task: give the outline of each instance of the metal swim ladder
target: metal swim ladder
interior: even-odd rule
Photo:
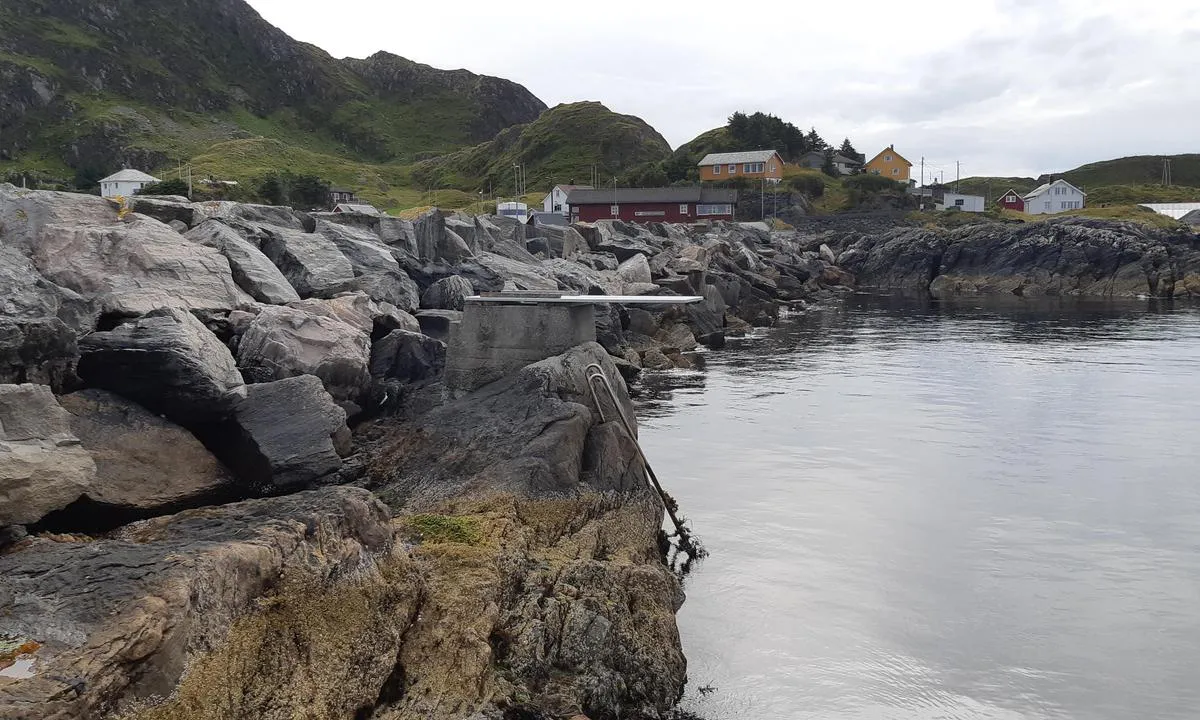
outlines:
[[[607,422],[605,412],[596,388],[596,381],[602,383],[627,435],[635,447],[638,457],[652,486],[676,529],[675,535],[669,537],[678,537],[678,548],[689,555],[693,560],[703,558],[707,553],[689,531],[684,520],[677,515],[678,504],[662,487],[660,482],[648,461],[637,438],[630,421],[625,415],[610,381],[603,367],[596,362],[585,367],[586,379],[602,423]]]

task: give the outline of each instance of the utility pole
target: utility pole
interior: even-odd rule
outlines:
[[[765,176],[761,178],[760,187],[760,221],[765,220]]]
[[[925,172],[924,170],[925,160],[923,156],[921,158],[921,184],[923,188],[925,185]]]
[[[959,191],[959,184],[961,177],[961,163],[958,161],[956,161],[956,178],[955,193],[957,194]]]

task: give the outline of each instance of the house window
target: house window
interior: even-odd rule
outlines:
[[[719,165],[715,165],[712,169],[713,175],[720,175],[723,168]]]
[[[697,206],[697,210],[696,214],[699,216],[722,215],[728,215],[732,214],[732,206],[728,204],[702,204]]]
[[[773,172],[776,170],[776,166],[774,162],[771,162],[769,166],[769,171]]]
[[[1045,201],[1044,204],[1044,210],[1048,212],[1051,210],[1051,201]]]
[[[748,174],[753,173],[762,173],[764,170],[764,163],[744,163],[742,168],[743,172]]]
[[[737,170],[737,165],[735,164],[730,164],[728,167],[729,174],[736,174]]]
[[[619,205],[610,205],[610,214],[614,216],[619,215]]]
[[[892,170],[892,174],[894,175],[898,175],[899,173],[899,169],[897,168],[893,168]]]
[[[886,155],[884,159],[886,163],[887,162],[892,162],[893,160],[893,156],[891,155]]]
[[[955,205],[956,206],[960,207],[964,206],[964,199],[956,199],[954,203]]]
[[[553,206],[553,211],[557,212],[561,212],[562,208],[562,207],[561,203],[555,203]]]
[[[679,213],[682,215],[689,215],[689,209],[687,204],[679,204]]]

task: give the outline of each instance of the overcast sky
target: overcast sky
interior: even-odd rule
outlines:
[[[850,136],[859,151],[870,155],[889,143],[916,164],[925,155],[929,173],[942,169],[949,180],[960,160],[963,175],[1037,175],[1124,155],[1200,152],[1200,0],[935,0],[918,3],[861,1],[765,3],[642,0],[512,3],[448,0],[444,2],[365,0],[249,0],[266,19],[298,39],[318,45],[337,57],[365,57],[380,49],[441,68],[461,68],[515,80],[549,104],[597,99],[614,111],[641,116],[676,146],[720,124],[735,110],[771,112],[806,129],[813,124],[829,143]]]

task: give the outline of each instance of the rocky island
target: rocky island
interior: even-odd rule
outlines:
[[[685,601],[681,581],[667,562],[662,506],[616,413],[635,414],[626,383],[644,369],[690,367],[701,344],[720,349],[727,336],[774,323],[780,309],[866,287],[948,294],[1171,296],[1200,295],[1200,237],[1121,223],[1071,219],[1032,224],[982,223],[945,231],[898,221],[846,220],[775,232],[739,225],[596,224],[532,229],[509,218],[428,212],[413,221],[169,197],[135,198],[128,207],[99,197],[0,187],[0,638],[0,716],[7,718],[593,718],[668,718],[688,679],[674,615]],[[448,343],[470,295],[509,290],[621,295],[697,294],[704,302],[655,312],[617,306],[596,315],[595,338],[463,395],[443,383]],[[616,389],[616,407],[599,407],[584,370],[599,363]]]

